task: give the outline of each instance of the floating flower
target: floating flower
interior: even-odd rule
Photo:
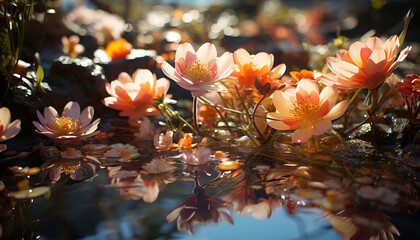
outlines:
[[[298,143],[306,141],[313,135],[318,135],[322,134],[328,130],[332,123],[331,121],[341,116],[347,108],[348,104],[347,100],[343,101],[336,105],[338,94],[338,90],[336,86],[327,86],[319,94],[319,87],[316,81],[306,79],[302,79],[297,85],[297,89],[291,89],[286,93],[277,90],[273,95],[273,102],[277,112],[272,112],[267,115],[271,119],[267,119],[268,125],[278,130],[287,130],[296,129],[292,136],[292,141]]]
[[[18,119],[10,123],[11,117],[10,111],[8,108],[4,107],[0,109],[0,142],[2,142],[10,139],[14,137],[20,132],[21,126],[21,121]],[[0,153],[6,150],[8,147],[4,144],[0,144]]]
[[[137,120],[143,118],[144,116],[155,115],[159,113],[153,106],[153,99],[166,95],[167,98],[171,96],[166,94],[169,88],[169,82],[167,79],[163,78],[156,80],[156,76],[146,69],[138,69],[133,74],[132,78],[125,72],[119,74],[118,79],[106,84],[106,90],[112,96],[104,98],[103,101],[104,105],[117,110],[122,110],[119,114],[121,116],[127,116],[132,119]]]
[[[189,152],[189,151],[184,150],[181,157],[182,161],[188,164],[193,165],[201,165],[206,164],[211,161],[210,157],[211,153],[211,150],[208,148],[203,146],[199,146],[195,151],[194,154]]]
[[[204,93],[220,89],[214,84],[230,75],[233,70],[233,58],[231,53],[227,52],[222,55],[218,60],[217,57],[217,53],[215,45],[208,43],[203,44],[196,52],[190,43],[184,43],[179,46],[176,52],[175,63],[175,69],[168,62],[164,61],[161,68],[165,75],[172,79],[180,86],[185,89],[190,90],[193,96],[198,97],[202,96]]]
[[[73,58],[76,58],[79,54],[83,53],[85,49],[83,45],[79,44],[80,39],[79,38],[77,35],[73,35],[69,37],[63,36],[61,39],[62,45],[62,49],[63,53],[68,55]]]
[[[255,55],[250,55],[246,50],[241,48],[234,52],[234,62],[235,60],[234,70],[230,76],[230,78],[236,79],[240,85],[244,88],[253,88],[254,84],[254,81],[257,77],[258,81],[257,84],[254,86],[263,88],[265,84],[274,82],[271,88],[275,88],[281,86],[274,86],[277,81],[271,81],[277,79],[281,77],[284,73],[286,69],[285,64],[280,64],[273,68],[274,58],[273,54],[269,54],[265,52],[261,52]]]
[[[327,57],[327,64],[330,69],[335,75],[328,74],[323,76],[322,82],[328,85],[336,85],[340,88],[345,89],[353,89],[357,88],[374,89],[383,83],[385,80],[407,56],[412,47],[409,46],[403,50],[397,58],[397,56],[400,45],[398,37],[396,35],[392,36],[384,43],[377,37],[371,37],[364,43],[358,41],[352,44],[351,45],[348,51],[343,49],[338,50],[335,57]]]
[[[398,90],[403,96],[408,97],[420,97],[420,76],[415,74],[410,74],[406,76],[403,83],[397,83],[398,89]]]
[[[179,148],[184,149],[190,148],[194,145],[192,144],[193,142],[193,137],[188,133],[184,133],[184,137],[178,141],[178,146]]]
[[[131,160],[140,156],[140,155],[135,147],[129,144],[116,143],[116,144],[109,145],[111,149],[107,151],[104,155],[104,157],[113,158],[118,158],[118,161],[122,162],[126,162]]]
[[[232,217],[233,208],[232,204],[229,203],[215,197],[210,196],[206,194],[204,189],[197,186],[194,190],[194,194],[190,197],[181,205],[174,209],[168,214],[166,218],[169,223],[177,219],[177,225],[178,229],[185,229],[188,233],[192,235],[194,226],[199,223],[208,222],[214,222],[216,223],[221,221],[221,219],[232,225],[234,221]]]
[[[161,133],[154,136],[154,146],[158,149],[163,149],[171,147],[173,139],[173,131],[167,130],[165,134]]]
[[[40,133],[48,137],[53,139],[62,138],[87,138],[95,135],[99,133],[96,129],[100,121],[99,118],[89,124],[92,120],[94,115],[94,108],[91,106],[86,107],[80,114],[80,105],[76,102],[71,101],[66,104],[62,113],[60,117],[56,111],[52,106],[44,108],[44,116],[37,110],[37,115],[41,123],[41,124],[33,120],[34,125]]]

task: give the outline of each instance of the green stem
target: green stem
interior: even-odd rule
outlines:
[[[361,88],[357,90],[353,95],[349,101],[349,106],[352,102],[356,97],[362,89]]]

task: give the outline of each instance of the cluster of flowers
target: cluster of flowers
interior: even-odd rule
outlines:
[[[201,108],[200,116],[209,117],[218,117],[214,110],[218,110],[222,119],[225,112],[238,110],[249,114],[251,107],[255,108],[250,121],[254,122],[255,130],[263,140],[268,126],[278,130],[295,130],[292,136],[293,142],[300,143],[306,141],[313,135],[319,135],[325,133],[331,127],[332,121],[343,115],[349,103],[343,96],[341,102],[337,103],[340,94],[353,89],[366,89],[373,91],[381,85],[392,72],[407,56],[412,47],[406,47],[399,55],[400,43],[397,36],[393,36],[384,42],[376,37],[371,37],[364,43],[358,41],[352,44],[348,50],[341,49],[337,51],[336,56],[327,58],[327,64],[332,73],[326,74],[304,70],[290,73],[291,77],[283,76],[286,70],[285,63],[274,67],[274,55],[263,52],[251,56],[246,50],[240,49],[232,53],[225,53],[218,58],[216,48],[213,44],[205,43],[196,52],[190,43],[181,44],[176,52],[174,68],[167,61],[163,62],[162,67],[164,74],[183,88],[192,92],[193,98],[205,103],[206,107]],[[119,78],[107,86],[107,91],[112,97],[104,99],[105,105],[121,111],[120,115],[138,119],[146,115],[152,115],[157,113],[151,104],[151,99],[160,97],[168,88],[169,82],[165,81],[165,90],[156,91],[154,85],[158,86],[162,79],[157,81],[148,70],[137,70],[149,73],[140,78],[137,71],[133,76],[134,81],[125,73],[121,74]],[[417,83],[410,81],[410,86],[405,82],[400,89],[402,93],[414,94],[418,92]],[[216,102],[215,98],[211,96],[211,92],[218,92],[221,101]],[[207,118],[203,122],[212,123]],[[218,103],[223,102],[223,107]]]
[[[194,98],[204,103],[200,115],[205,118],[203,122],[210,124],[217,118],[223,118],[226,111],[241,115],[235,120],[252,122],[261,142],[270,134],[267,125],[276,130],[293,130],[292,141],[296,143],[306,142],[313,135],[321,135],[330,129],[333,120],[343,115],[350,103],[341,95],[342,101],[337,104],[340,93],[355,89],[366,89],[373,91],[381,85],[392,72],[407,56],[412,47],[407,47],[399,53],[400,43],[397,36],[393,36],[384,42],[376,37],[369,38],[365,43],[359,42],[352,43],[349,50],[339,49],[334,57],[329,57],[326,62],[332,73],[326,74],[304,70],[290,73],[291,77],[283,76],[286,70],[285,64],[280,64],[273,68],[274,55],[263,52],[251,56],[245,49],[237,49],[233,54],[228,52],[217,58],[217,49],[213,44],[205,43],[196,52],[190,43],[181,44],[175,53],[175,67],[164,61],[162,67],[164,74],[183,88],[189,90]],[[111,96],[104,99],[103,103],[109,107],[121,111],[120,115],[136,120],[163,112],[161,106],[173,102],[167,93],[170,82],[163,78],[159,79],[147,69],[138,69],[131,78],[127,73],[121,73],[117,79],[106,85],[106,90]],[[85,138],[95,135],[100,118],[89,124],[93,119],[93,107],[87,107],[81,114],[78,102],[69,102],[65,107],[60,117],[53,107],[44,108],[44,117],[38,110],[37,114],[41,123],[34,122],[35,127],[43,134],[53,139]],[[400,92],[406,99],[411,117],[415,120],[419,112],[418,102],[420,93],[419,76],[409,75],[398,86]],[[10,111],[6,108],[1,108],[0,130],[1,142],[16,136],[20,129],[20,120],[10,124]],[[219,99],[214,98],[211,93],[218,92]],[[199,133],[198,124],[194,124],[194,130]],[[154,104],[155,99],[160,99],[160,104]],[[5,151],[5,144],[0,148]],[[253,106],[253,114],[249,113]],[[228,127],[230,123],[225,122]]]

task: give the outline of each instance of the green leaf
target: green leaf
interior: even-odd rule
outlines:
[[[400,34],[398,38],[399,40],[399,44],[400,44],[398,52],[400,51],[404,42],[408,28],[410,20],[412,16],[411,11],[411,9],[410,9],[407,14],[405,18],[405,22],[403,30]]]
[[[42,67],[41,66],[40,64],[37,69],[36,76],[38,84],[39,84],[43,81],[44,77],[44,72]]]

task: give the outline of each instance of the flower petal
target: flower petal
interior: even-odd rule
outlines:
[[[205,43],[197,50],[196,55],[198,60],[202,63],[207,65],[209,69],[212,69],[214,64],[216,63],[217,56],[217,52],[216,48],[214,44],[206,43]]]
[[[306,141],[309,140],[312,135],[312,132],[313,130],[311,125],[307,124],[308,125],[303,125],[295,130],[292,135],[292,141],[296,143],[301,143]]]
[[[277,111],[277,113],[284,117],[283,118],[283,119],[288,118],[292,118],[293,116],[291,112],[294,108],[293,102],[288,94],[284,93],[281,91],[275,91],[272,96],[272,101]]]
[[[321,119],[313,124],[312,133],[314,135],[320,135],[324,133],[329,130],[332,124],[331,120],[329,120]]]
[[[383,44],[383,43],[381,39],[377,37],[371,37],[366,40],[365,45],[373,51],[376,49],[381,48]]]
[[[313,80],[307,79],[303,78],[305,79],[300,80],[297,85],[297,94],[299,94],[303,99],[311,97],[312,99],[315,95],[318,96],[319,96],[319,87],[317,82]]]
[[[242,47],[234,52],[234,58],[235,64],[242,66],[251,62],[251,58],[249,53],[244,49]]]
[[[53,120],[57,118],[58,114],[56,110],[52,107],[51,106],[44,108],[44,117],[46,122],[50,125],[54,124],[53,123]]]
[[[262,74],[266,73],[271,70],[273,63],[273,59],[272,55],[265,52],[261,52],[257,54],[252,58],[252,62],[255,67],[255,68],[259,69],[259,74]]]
[[[326,86],[321,92],[319,96],[320,98],[320,100],[319,105],[322,106],[324,102],[328,101],[329,105],[328,111],[329,110],[335,105],[338,97],[338,88],[335,86]]]
[[[181,59],[187,60],[187,54],[189,55],[191,55],[187,53],[192,53],[195,57],[195,53],[196,54],[194,49],[190,43],[183,43],[177,48],[175,56],[175,62],[179,62],[180,58]],[[187,63],[189,62],[188,60]]]
[[[162,64],[161,68],[164,74],[168,77],[175,81],[182,81],[181,75],[176,71],[174,67],[171,66],[168,62],[164,61]]]
[[[360,73],[360,68],[355,65],[352,64],[344,61],[339,60],[338,58],[332,57],[328,57],[326,61],[328,66],[330,70],[338,76],[342,78],[351,78],[355,75]]]
[[[346,100],[344,100],[333,107],[328,114],[323,117],[324,120],[333,120],[338,118],[343,115],[347,108],[349,104],[350,103]]]
[[[363,68],[365,64],[364,63],[363,58],[362,60],[362,49],[366,49],[364,50],[363,51],[370,51],[371,53],[371,50],[367,48],[366,47],[364,43],[357,41],[350,45],[348,52],[349,55],[355,65],[361,68]],[[363,54],[366,58],[367,53]]]
[[[278,119],[280,120],[277,120],[267,119],[267,124],[271,127],[278,130],[289,130],[291,129],[290,126],[285,124],[281,119],[283,119],[283,116],[279,115],[278,113],[272,112],[270,113],[268,113],[267,116],[269,118]]]
[[[4,126],[6,129],[8,125],[9,125],[11,117],[10,110],[8,108],[4,107],[0,108],[0,124]]]
[[[381,48],[377,48],[379,49],[374,50],[370,57],[369,58],[366,63],[366,71],[368,75],[369,75],[373,74],[377,72],[381,72],[385,64],[386,56],[386,55],[383,49]]]
[[[6,140],[10,139],[14,137],[20,132],[21,128],[21,121],[18,119],[8,125],[8,127],[4,130],[3,135],[6,139],[4,140]],[[1,135],[0,137],[2,137]]]
[[[88,106],[83,110],[79,119],[79,123],[81,128],[85,127],[86,126],[92,121],[94,114],[94,108],[92,106]]]
[[[80,117],[80,105],[76,102],[71,101],[67,103],[63,110],[63,114],[61,115],[64,115],[64,112],[66,117],[69,117],[75,120],[79,119]]]
[[[233,70],[234,61],[233,60],[233,54],[229,52],[225,52],[218,60],[217,63],[217,72],[216,76],[209,82],[213,83],[228,77],[232,72]]]

